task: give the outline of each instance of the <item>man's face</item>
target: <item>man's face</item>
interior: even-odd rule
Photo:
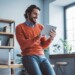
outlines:
[[[29,20],[34,24],[36,23],[40,12],[38,9],[33,9],[33,10],[29,16]]]

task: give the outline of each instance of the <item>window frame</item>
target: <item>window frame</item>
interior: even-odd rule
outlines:
[[[66,27],[66,10],[69,8],[74,6],[75,4],[75,3],[71,3],[73,4],[70,4],[66,6],[64,6],[64,40],[67,39]]]
[[[67,27],[66,22],[67,24],[66,15],[66,11],[67,9],[72,7],[75,6],[75,3],[71,3],[73,4],[70,4],[66,6],[64,6],[64,40],[68,39],[67,38]],[[65,50],[64,51],[65,53]]]

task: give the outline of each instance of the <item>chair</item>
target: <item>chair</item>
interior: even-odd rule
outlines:
[[[62,75],[68,75],[66,73],[66,69],[65,69],[68,64],[68,62],[56,62],[57,69],[56,74],[57,75],[58,75],[57,72],[58,74],[58,69],[59,69]]]

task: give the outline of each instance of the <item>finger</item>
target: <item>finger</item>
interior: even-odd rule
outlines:
[[[50,32],[50,35],[53,35],[51,34],[55,35],[57,33],[55,32]]]
[[[50,36],[55,37],[56,35],[56,33],[50,33]]]
[[[53,32],[56,32],[55,29],[52,29]]]
[[[50,32],[56,33],[56,31],[52,30]]]

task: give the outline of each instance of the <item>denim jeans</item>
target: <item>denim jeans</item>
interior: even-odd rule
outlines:
[[[41,56],[31,55],[25,55],[24,57],[23,55],[22,61],[23,65],[27,71],[29,75],[55,75],[55,73],[50,63],[46,57],[45,56]]]

